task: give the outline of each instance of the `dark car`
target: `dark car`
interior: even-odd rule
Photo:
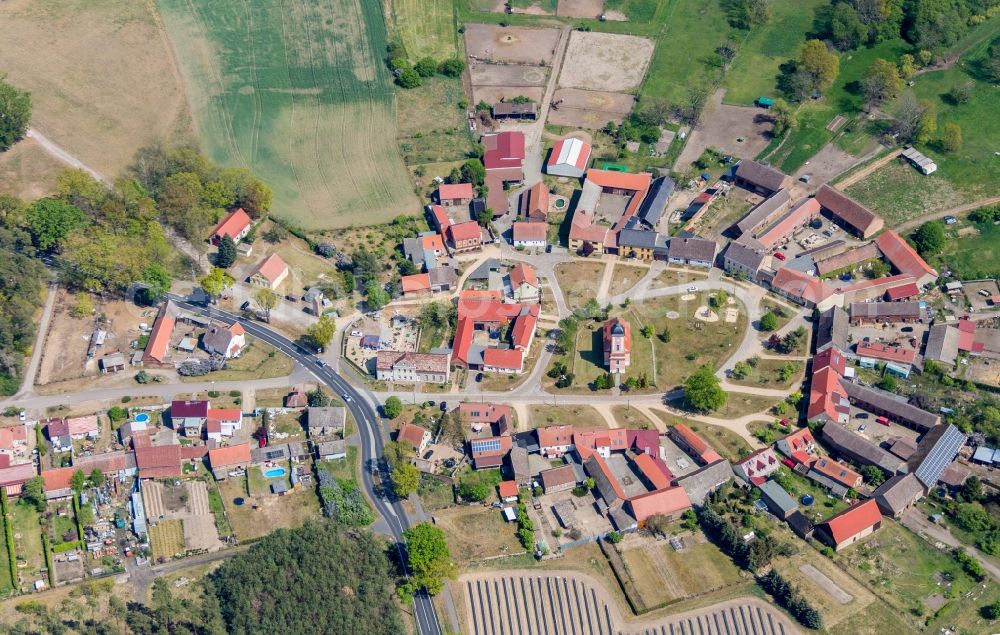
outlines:
[[[855,418],[860,419],[868,419],[870,415],[867,413],[859,413],[855,415]]]
[[[240,310],[244,311],[248,310],[251,304],[250,301],[246,301],[241,305]]]
[[[476,377],[475,375],[475,380],[477,383],[482,381],[484,377],[483,373],[477,373]]]
[[[436,401],[434,400],[430,400],[426,403],[428,403],[428,405],[432,407],[436,405]]]
[[[902,332],[909,333],[914,331],[914,328],[911,326],[905,326],[900,329],[901,331]]]
[[[446,412],[448,408],[447,407],[447,402],[443,401],[440,404],[440,409],[442,412]]]

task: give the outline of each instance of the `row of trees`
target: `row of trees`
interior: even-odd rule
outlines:
[[[773,597],[778,604],[784,607],[802,624],[808,628],[817,630],[823,628],[823,622],[822,615],[808,601],[798,588],[788,582],[776,570],[772,570],[758,578],[758,582],[763,589]]]
[[[409,60],[402,46],[394,42],[387,46],[386,64],[394,74],[397,85],[406,89],[415,88],[421,85],[422,79],[432,77],[438,74],[453,78],[460,77],[465,67],[464,60],[458,55],[439,61],[431,57],[425,57],[415,61]]]

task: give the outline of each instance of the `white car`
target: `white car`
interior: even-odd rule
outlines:
[[[19,421],[23,422],[26,421],[26,411],[22,410],[21,410],[18,415]]]
[[[687,288],[687,292],[692,293],[696,292],[698,291],[697,287],[692,286]]]
[[[349,333],[351,337],[362,337],[363,335],[362,331],[357,330],[353,330]]]

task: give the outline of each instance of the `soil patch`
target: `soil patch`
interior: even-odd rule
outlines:
[[[616,92],[627,92],[637,89],[646,73],[654,48],[653,42],[645,38],[634,36],[595,32],[574,31],[571,35],[566,55],[559,78],[559,86],[563,87]]]
[[[621,123],[630,113],[635,101],[632,95],[621,93],[570,88],[560,88],[553,94],[553,101],[556,106],[549,111],[548,123],[553,125],[594,129],[599,129],[610,121]]]
[[[555,52],[560,33],[558,29],[521,27],[502,27],[497,25],[479,24],[466,24],[465,29],[465,43],[467,54],[470,60],[481,60],[497,62],[550,65]]]

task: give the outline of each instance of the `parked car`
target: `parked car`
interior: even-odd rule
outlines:
[[[245,311],[249,309],[251,304],[249,300],[243,303],[240,307],[241,311]]]
[[[780,252],[775,252],[774,257],[781,261],[785,261],[786,257],[783,253],[779,251]]]
[[[957,223],[957,219],[955,216],[949,215],[944,217],[944,221],[947,225],[951,225]]]
[[[870,415],[867,413],[861,412],[863,413],[857,413],[854,418],[861,419],[868,419]]]
[[[909,333],[914,331],[914,328],[910,326],[905,326],[900,329],[900,331],[905,333]]]
[[[979,289],[977,293],[982,296],[985,297],[991,297],[991,294],[985,289]]]
[[[881,416],[876,419],[876,422],[882,425],[887,426],[891,426],[891,422],[887,417]]]
[[[482,381],[484,376],[483,373],[477,373],[476,377],[475,375],[475,380],[477,383]]]
[[[858,431],[860,432],[864,432],[866,429],[866,425],[864,424],[862,424],[858,426]]]
[[[447,407],[447,402],[443,401],[440,404],[440,409],[442,412],[446,412],[448,408]]]
[[[353,330],[349,333],[351,337],[362,337],[363,335],[362,331],[358,330]]]
[[[688,287],[687,290],[688,293],[694,293],[698,291],[697,287],[691,286],[693,287]]]

